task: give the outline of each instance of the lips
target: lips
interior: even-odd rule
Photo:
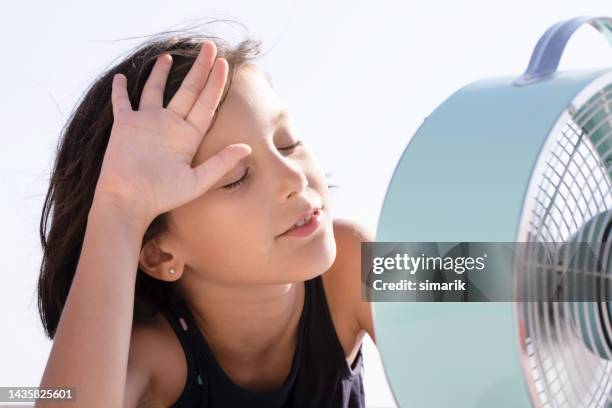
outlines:
[[[293,229],[294,229],[295,225],[303,220],[308,217],[314,215],[315,211],[320,212],[322,209],[322,207],[313,207],[306,211],[294,221],[294,223],[284,232],[282,233],[284,234],[288,232]]]

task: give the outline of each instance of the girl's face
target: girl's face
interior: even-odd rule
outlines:
[[[336,255],[336,249],[326,180],[318,162],[310,151],[302,135],[294,131],[284,106],[260,68],[252,64],[246,64],[236,72],[225,100],[219,109],[212,128],[204,138],[194,158],[193,166],[200,164],[229,144],[246,143],[252,148],[252,152],[202,196],[168,213],[169,236],[172,241],[172,266],[182,271],[180,284],[188,287],[196,281],[220,284],[287,283],[306,280],[325,272],[332,265]],[[282,236],[310,208],[319,208],[319,228],[308,237]],[[246,176],[239,185],[229,188],[223,187],[242,179],[246,172]],[[305,143],[292,148],[284,149],[299,142]]]

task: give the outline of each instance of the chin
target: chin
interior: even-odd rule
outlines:
[[[317,249],[307,261],[307,269],[303,273],[302,279],[303,281],[311,279],[324,273],[331,268],[335,261],[336,257],[337,249],[333,234],[325,232],[325,234],[322,234],[323,239]]]

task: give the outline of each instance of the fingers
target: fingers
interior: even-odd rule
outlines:
[[[204,89],[199,96],[193,107],[186,118],[187,121],[195,126],[203,135],[207,131],[213,116],[221,98],[226,81],[229,67],[226,59],[218,58],[212,69],[208,80]]]
[[[217,182],[229,171],[235,167],[237,163],[252,152],[251,146],[243,143],[229,145],[211,157],[201,164],[194,168],[194,172],[196,177],[196,196],[200,196],[210,189]]]
[[[172,57],[168,54],[164,54],[158,57],[144,86],[138,108],[139,110],[143,108],[159,108],[163,107],[163,96],[168,76],[172,63]]]
[[[177,113],[180,117],[185,118],[198,98],[207,81],[212,66],[213,66],[217,52],[216,45],[211,41],[205,40],[202,43],[200,52],[197,57],[178,90],[168,104],[167,108]]]
[[[127,90],[127,78],[122,74],[115,74],[113,77],[111,95],[111,100],[113,111],[113,116],[117,117],[118,113],[122,111],[132,111],[132,107],[129,98]]]

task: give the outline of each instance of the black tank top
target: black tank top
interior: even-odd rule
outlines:
[[[321,276],[305,281],[304,304],[298,327],[298,339],[289,374],[280,388],[272,391],[252,391],[235,384],[221,368],[195,322],[183,299],[165,305],[162,310],[178,337],[187,358],[188,372],[186,384],[181,395],[171,408],[215,407],[229,408],[234,407],[315,407],[319,408],[330,407],[357,408],[366,407],[362,380],[363,368],[362,346],[360,346],[353,363],[349,367],[333,324],[326,299]]]

